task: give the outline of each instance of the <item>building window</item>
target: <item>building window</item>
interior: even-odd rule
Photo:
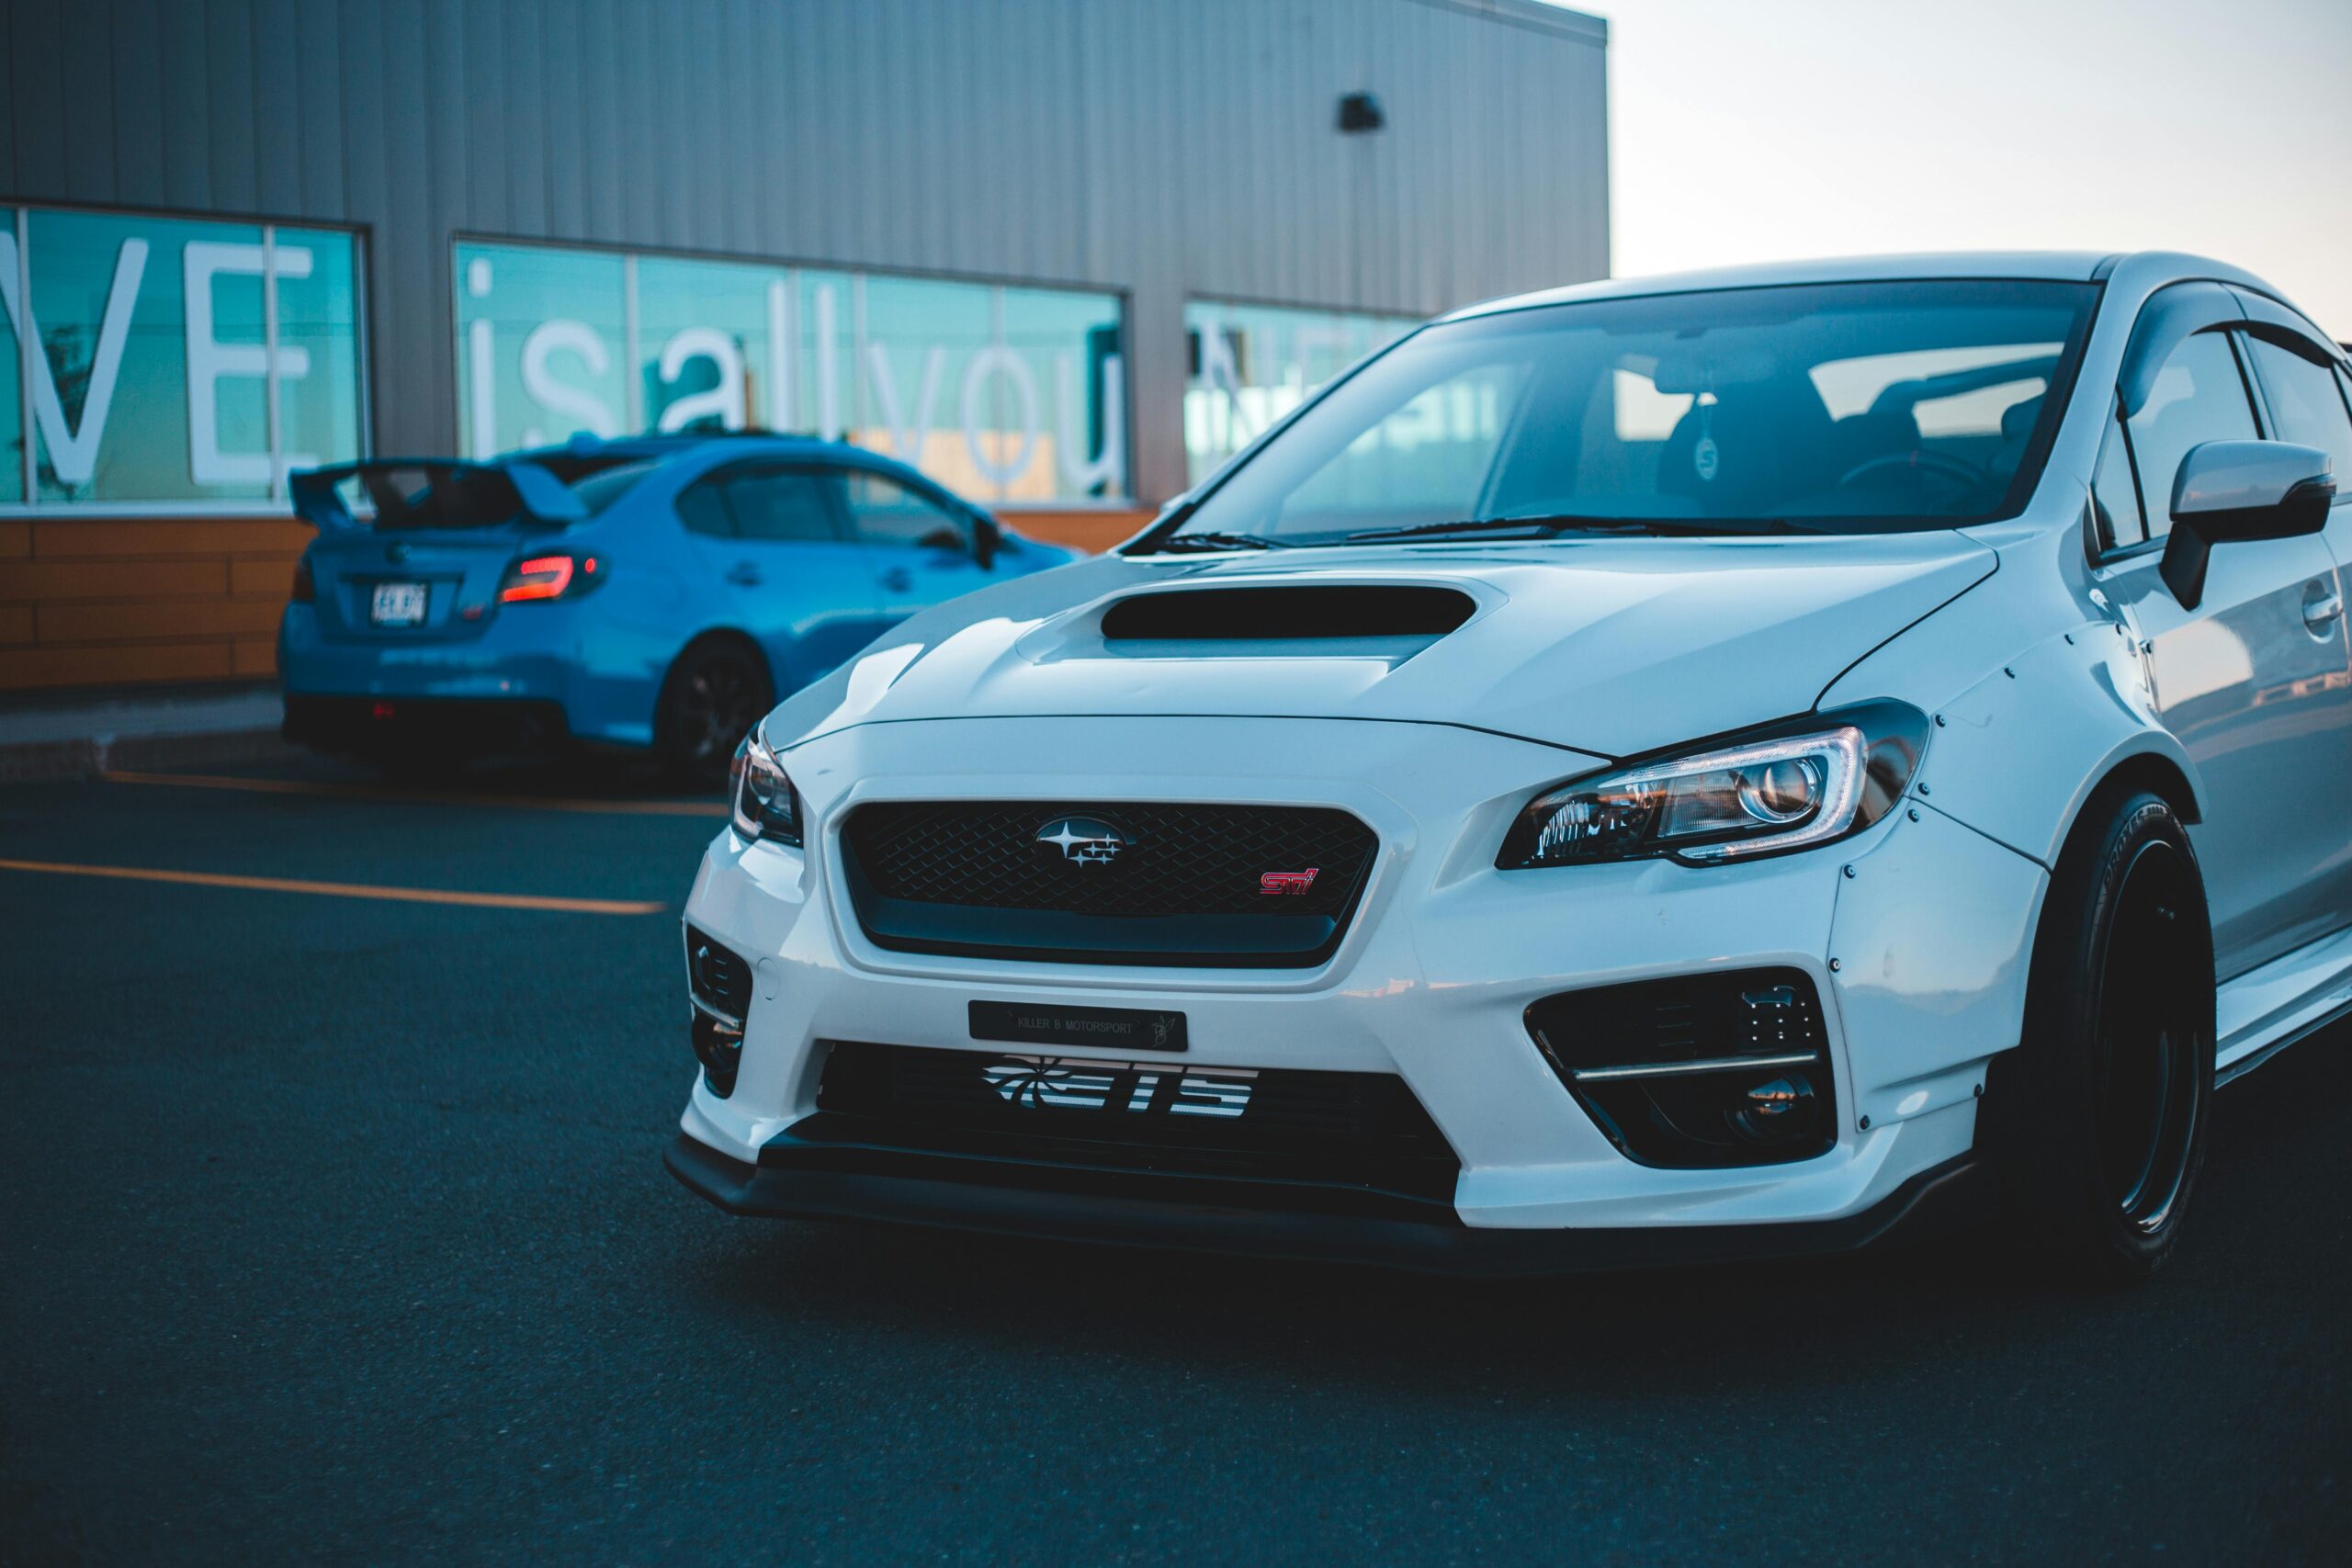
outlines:
[[[9,386],[0,395],[0,434],[15,462],[1,479],[0,510],[280,511],[288,470],[357,458],[364,450],[362,290],[356,237],[346,231],[192,220],[92,209],[0,209],[0,299],[4,297]]]
[[[460,443],[471,457],[560,442],[577,434],[772,429],[846,441],[900,458],[956,491],[1000,503],[1049,503],[1127,496],[1122,299],[1114,294],[535,245],[467,242],[455,246]]]
[[[1267,307],[1194,299],[1186,304],[1189,371],[1184,404],[1184,434],[1188,461],[1188,483],[1196,485],[1317,389],[1368,354],[1391,343],[1419,323],[1415,318]]]

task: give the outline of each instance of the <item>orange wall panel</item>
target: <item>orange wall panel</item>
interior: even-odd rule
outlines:
[[[283,519],[87,519],[65,517],[35,520],[32,554],[38,558],[138,558],[248,553],[294,554],[305,547],[315,533],[308,525]]]
[[[1005,525],[1023,536],[1099,554],[1140,531],[1155,513],[1137,508],[1100,509],[1096,510],[1057,509],[1023,512],[1008,508],[1001,516]]]
[[[233,558],[230,563],[230,592],[238,597],[266,596],[275,604],[282,604],[290,594],[296,558],[290,556],[280,558]]]
[[[295,558],[313,536],[308,525],[282,517],[125,518],[43,516],[0,521],[0,689],[21,690],[266,678],[275,671],[274,634],[290,583]]]
[[[251,636],[275,633],[280,605],[264,601],[220,599],[183,599],[124,603],[43,604],[38,608],[39,639],[43,645],[199,636]]]
[[[64,562],[48,561],[0,562],[0,603],[44,604],[71,599],[225,596],[228,590],[228,564],[223,558],[180,561]]]

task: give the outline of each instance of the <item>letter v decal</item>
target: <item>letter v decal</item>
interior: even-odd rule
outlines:
[[[34,356],[33,391],[40,429],[58,483],[75,487],[90,482],[127,341],[128,332],[148,252],[147,242],[136,238],[124,240],[119,252],[78,429],[69,426],[45,344]],[[0,299],[13,329],[25,340],[40,344],[40,333],[28,301],[19,299],[19,258],[15,236],[0,232]]]

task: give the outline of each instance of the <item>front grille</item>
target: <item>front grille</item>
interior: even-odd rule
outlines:
[[[1455,1154],[1401,1078],[1387,1074],[1191,1066],[1180,1060],[1125,1062],[833,1042],[830,1047],[818,1094],[819,1113],[792,1129],[796,1139],[1107,1170],[1335,1184],[1437,1201],[1450,1201],[1460,1168]]]
[[[741,956],[689,925],[684,931],[690,987],[696,999],[740,1025],[747,1015],[752,989],[752,966]]]
[[[845,822],[842,841],[852,898],[868,938],[893,949],[1084,962],[1296,966],[1319,963],[1335,948],[1365,884],[1378,847],[1373,830],[1346,811],[1317,807],[1034,801],[876,803],[857,807]]]

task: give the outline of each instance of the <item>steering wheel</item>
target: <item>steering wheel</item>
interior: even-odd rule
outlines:
[[[1842,475],[1837,482],[1838,488],[1849,486],[1883,468],[1898,468],[1913,473],[1932,474],[1963,488],[1973,488],[1987,481],[1991,476],[1988,469],[1969,460],[1920,448],[1910,452],[1889,454],[1866,460]]]

